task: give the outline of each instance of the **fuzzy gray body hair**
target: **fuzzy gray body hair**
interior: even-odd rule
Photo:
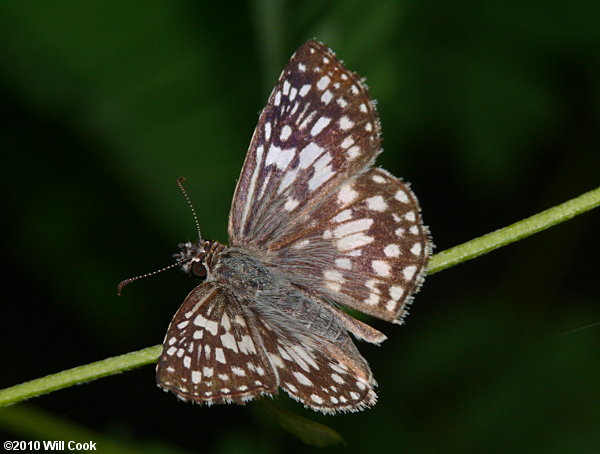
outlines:
[[[238,248],[227,248],[222,253],[221,257],[210,272],[209,279],[221,284],[223,288],[228,290],[229,295],[240,303],[242,307],[249,309],[269,321],[271,326],[282,329],[304,342],[311,342],[307,336],[309,332],[333,342],[344,337],[345,329],[335,314],[323,308],[329,302],[317,300],[305,290],[293,283],[274,267],[266,264],[259,258],[253,256],[251,252]]]

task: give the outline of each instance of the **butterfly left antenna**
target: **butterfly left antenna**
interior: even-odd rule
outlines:
[[[121,296],[122,289],[127,285],[135,281],[148,277],[152,276],[167,270],[171,269],[180,265],[184,262],[190,260],[190,258],[184,258],[172,264],[152,272],[141,275],[121,281],[118,285],[117,290],[117,296]]]
[[[184,180],[185,182],[185,177],[181,177],[177,179],[177,184],[183,195],[192,213],[197,230],[199,243],[203,242],[202,241],[202,236],[198,219],[196,212],[189,196],[183,185]]]
[[[181,259],[172,264],[155,271],[121,281],[118,285],[117,290],[117,295],[120,296],[123,288],[127,285],[133,282],[144,278],[149,277],[181,265],[182,263],[191,259],[191,257]],[[185,178],[181,177],[177,179],[177,184],[183,195],[192,213],[197,230],[199,242],[202,242],[202,237],[199,223],[197,215],[189,196],[183,185]]]

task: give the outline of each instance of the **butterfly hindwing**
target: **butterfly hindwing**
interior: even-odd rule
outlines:
[[[291,227],[275,246],[272,262],[285,268],[292,281],[311,289],[323,297],[368,314],[389,321],[399,321],[404,314],[404,307],[421,283],[430,252],[428,232],[422,223],[419,205],[408,185],[381,168],[374,168],[348,181],[326,198],[320,211],[318,223],[305,218],[295,227]]]
[[[157,365],[157,382],[163,389],[175,392],[181,399],[207,403],[242,403],[264,394],[273,394],[277,392],[278,381],[252,326],[253,320],[248,318],[235,299],[229,295],[216,283],[208,282],[198,286],[189,294],[171,322],[164,343],[163,352]]]

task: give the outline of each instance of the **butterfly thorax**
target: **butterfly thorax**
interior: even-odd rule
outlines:
[[[291,281],[278,267],[271,265],[260,253],[241,248],[231,247],[223,250],[214,270],[214,279],[221,284],[232,297],[264,320],[268,320],[274,329],[283,329],[290,335],[295,336],[305,342],[312,342],[304,336],[309,328],[317,338],[333,340],[337,340],[344,329],[333,313],[324,308],[327,302],[319,300]]]
[[[310,328],[321,337],[333,340],[338,338],[343,328],[331,312],[323,309],[324,301],[319,301],[292,282],[277,267],[269,265],[268,260],[258,252],[242,248],[226,246],[215,241],[204,241],[196,243],[187,242],[179,245],[180,253],[173,255],[177,260],[182,261],[181,268],[192,277],[216,284],[234,300],[263,318],[271,320],[274,326],[279,327],[283,326],[299,335]]]

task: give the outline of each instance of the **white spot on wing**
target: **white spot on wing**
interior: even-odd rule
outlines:
[[[324,149],[313,142],[311,142],[305,147],[304,147],[300,153],[300,158],[298,168],[304,169],[310,166],[324,151]]]
[[[416,271],[416,266],[411,265],[404,268],[402,272],[405,279],[408,281],[412,279]]]
[[[331,160],[331,155],[328,153],[324,153],[314,164],[314,173],[312,177],[308,182],[309,190],[313,191],[315,189],[331,178],[334,174],[330,164]]]
[[[357,198],[358,193],[353,189],[351,185],[347,184],[342,186],[338,194],[338,200],[342,206],[349,204]]]
[[[416,243],[411,247],[410,252],[414,255],[420,255],[422,248],[420,243]]]
[[[304,97],[309,91],[311,87],[311,85],[310,84],[306,84],[302,86],[299,92],[300,96]]]
[[[384,254],[388,257],[398,257],[400,254],[400,249],[398,245],[394,244],[388,244],[384,249]]]
[[[326,76],[321,77],[321,78],[317,83],[317,88],[322,91],[323,90],[329,85],[331,79],[329,78],[331,77],[324,75]]]
[[[325,285],[334,292],[338,292],[341,288],[341,284],[345,282],[342,273],[336,270],[326,270],[324,273]]]
[[[332,373],[331,376],[332,379],[339,384],[344,384],[345,382],[341,376],[335,373]]]
[[[284,386],[292,392],[294,393],[298,393],[298,388],[293,385],[289,383],[285,382],[287,383],[284,383]]]
[[[233,366],[231,370],[232,370],[233,374],[239,376],[244,376],[246,375],[245,370],[239,367]]]
[[[237,343],[234,336],[231,333],[227,332],[226,333],[220,336],[221,341],[224,347],[228,348],[232,350],[237,353],[238,351]]]
[[[215,351],[215,359],[219,362],[225,364],[226,362],[226,361],[223,350],[222,348],[216,348]]]
[[[375,211],[382,212],[386,210],[387,209],[387,205],[385,201],[381,195],[377,195],[366,199],[366,201],[368,208]]]
[[[201,379],[201,372],[197,371],[192,371],[191,377],[192,383],[196,384],[200,383]]]
[[[294,377],[297,379],[300,384],[307,386],[312,386],[313,384],[306,376],[299,372],[293,372]]]
[[[299,201],[291,197],[289,197],[286,202],[284,206],[284,209],[288,211],[292,211],[293,210],[299,205]]]
[[[339,258],[335,260],[335,264],[338,268],[350,270],[352,268],[352,264],[350,259],[346,258]]]
[[[207,320],[206,325],[206,330],[208,331],[214,336],[217,334],[218,330],[218,323],[215,321],[211,320]]]
[[[403,203],[408,203],[409,201],[408,194],[407,196],[406,192],[400,189],[400,190],[397,191],[394,197],[399,201]]]
[[[264,150],[262,145],[257,147],[256,154],[256,163],[252,175],[249,187],[245,205],[243,211],[240,224],[244,226],[250,207],[250,205],[254,198],[254,193],[257,179],[259,174],[262,167],[263,150]]]
[[[310,133],[313,137],[317,135],[331,122],[331,118],[321,116],[315,123],[311,129]]]
[[[321,101],[325,104],[327,105],[331,100],[333,97],[333,95],[331,91],[330,90],[326,90],[321,97]]]
[[[324,402],[322,398],[319,396],[315,394],[313,394],[310,396],[311,400],[312,400],[318,404],[322,404]]]
[[[303,239],[305,240],[302,240],[293,244],[292,247],[292,248],[297,249],[301,249],[307,246],[310,242],[311,241],[307,239]]]
[[[354,122],[350,120],[347,116],[342,116],[339,121],[339,125],[342,130],[347,130],[353,127],[354,126]]]
[[[278,193],[282,193],[286,188],[292,184],[295,180],[299,171],[299,169],[290,170],[288,169],[283,176],[282,180],[278,189]]]
[[[224,312],[222,316],[221,323],[221,324],[225,329],[228,332],[231,326],[230,320],[228,315]]]
[[[386,261],[380,260],[373,260],[372,263],[372,267],[376,274],[383,277],[388,277],[390,273],[390,266]]]
[[[289,97],[290,101],[293,101],[295,98],[298,92],[298,90],[296,88],[292,87],[290,91],[290,95]]]
[[[361,151],[360,147],[357,145],[355,145],[348,149],[347,154],[350,160],[352,160],[359,156]]]
[[[285,141],[289,138],[292,132],[292,130],[290,126],[289,125],[285,125],[282,129],[280,135],[280,140]]]
[[[380,296],[375,293],[370,293],[369,298],[365,299],[364,302],[369,305],[375,305],[379,302],[380,298]]]
[[[348,209],[347,209],[337,214],[333,219],[332,217],[332,221],[338,223],[346,221],[352,218],[352,210]]]
[[[339,238],[355,233],[364,231],[369,229],[373,223],[373,219],[369,218],[363,218],[353,221],[347,222],[336,227],[334,231],[334,237]]]
[[[350,147],[350,146],[354,144],[354,139],[351,134],[342,141],[341,146],[342,148],[346,149]]]
[[[389,290],[390,298],[391,296],[392,300],[397,301],[402,297],[404,293],[404,289],[402,287],[398,286],[391,286]]]
[[[271,144],[265,161],[265,165],[268,166],[274,164],[278,169],[285,170],[289,164],[293,159],[295,155],[295,148],[286,149],[282,149],[272,144]]]
[[[203,317],[203,315],[202,314],[198,314],[195,318],[193,322],[193,324],[200,327],[204,327],[206,325],[207,319]]]
[[[366,235],[362,233],[357,233],[355,234],[346,236],[338,240],[336,243],[337,248],[341,251],[345,251],[358,248],[371,243],[374,239],[373,237]]]

